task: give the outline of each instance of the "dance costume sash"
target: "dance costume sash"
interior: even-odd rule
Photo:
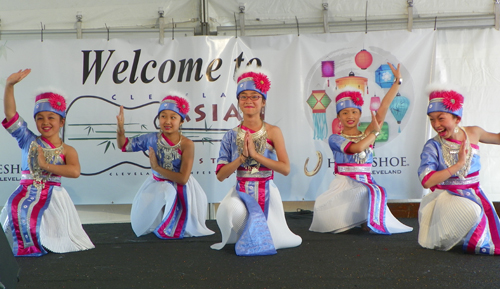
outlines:
[[[272,255],[277,253],[274,244],[267,222],[268,211],[269,207],[269,181],[273,179],[273,171],[262,166],[257,173],[250,173],[250,171],[243,168],[237,169],[237,181],[236,190],[240,198],[246,206],[248,213],[248,217],[243,231],[235,246],[236,254],[240,256],[249,256]]]
[[[492,204],[488,199],[479,186],[479,172],[468,175],[463,181],[456,177],[451,178],[440,184],[436,185],[436,188],[445,190],[450,194],[466,198],[478,204],[482,210],[479,220],[467,235],[464,241],[463,248],[466,253],[492,255],[500,255],[500,224],[498,216]]]
[[[176,195],[174,200],[174,204],[166,216],[161,222],[155,229],[154,232],[156,236],[162,239],[183,239],[187,223],[188,210],[187,201],[187,189],[186,185],[181,185],[167,179],[161,178],[153,174],[153,178],[157,181],[167,181],[173,185],[176,190]]]
[[[43,214],[50,202],[52,194],[52,190],[54,186],[60,186],[61,177],[57,176],[52,176],[48,181],[41,183],[35,183],[28,171],[23,171],[20,185],[16,190],[9,198],[7,205],[8,213],[12,221],[10,224],[13,240],[13,252],[15,256],[26,256],[35,257],[48,254],[41,244],[39,231]]]
[[[371,176],[371,164],[359,164],[349,163],[339,164],[335,163],[335,173],[349,177],[363,184],[369,190],[369,204],[367,226],[376,233],[381,234],[390,234],[386,226],[385,218],[386,214],[387,205],[386,192],[384,188],[373,183]]]

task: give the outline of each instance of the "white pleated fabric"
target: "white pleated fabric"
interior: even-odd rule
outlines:
[[[334,179],[330,184],[329,189],[317,198],[314,205],[313,220],[309,230],[317,232],[325,232],[340,233],[357,226],[367,221],[368,217],[369,194],[368,190],[365,186],[349,177],[341,175],[336,175]],[[386,227],[391,234],[409,232],[414,229],[403,224],[393,216],[390,210],[386,207]]]
[[[95,247],[86,233],[83,228],[78,214],[74,205],[66,190],[62,187],[58,186],[53,186],[51,199],[47,208],[43,214],[40,226],[40,239],[41,245],[50,251],[56,253],[64,253],[87,250]],[[7,208],[4,207],[0,216],[0,221],[6,233],[10,245],[12,246],[12,237],[11,228],[9,224],[9,217],[7,213]]]
[[[170,211],[174,204],[175,197],[177,192],[173,185],[165,181],[157,181],[150,175],[140,188],[133,201],[131,211],[131,224],[133,230],[137,237],[153,232]],[[214,232],[207,228],[205,224],[208,204],[206,194],[194,177],[190,176],[187,183],[187,194],[188,216],[184,237],[204,236],[214,234]]]
[[[436,190],[426,195],[425,195],[421,202],[419,210],[419,230],[418,241],[421,246],[426,248],[446,251],[463,241],[463,240],[473,227],[480,219],[481,209],[479,205],[472,201],[462,197],[452,195],[444,190]]]
[[[217,211],[216,219],[222,235],[222,242],[211,246],[212,249],[220,250],[227,244],[234,244],[240,237],[246,223],[248,215],[246,208],[244,204],[239,197],[234,186],[222,201]],[[290,231],[286,222],[283,206],[279,191],[274,182],[270,179],[269,184],[270,196],[267,222],[275,248],[279,249],[295,247],[300,245],[302,241],[301,237]]]

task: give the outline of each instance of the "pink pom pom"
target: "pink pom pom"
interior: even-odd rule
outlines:
[[[360,92],[356,91],[345,91],[336,96],[336,101],[338,101],[343,98],[351,98],[351,99],[356,106],[362,106],[364,103],[364,101]]]
[[[166,96],[163,100],[171,99],[172,100],[176,103],[177,108],[178,108],[180,113],[186,115],[189,111],[190,108],[189,105],[188,101],[186,99],[176,96],[168,95],[170,96]]]
[[[255,87],[261,91],[261,92],[266,93],[269,91],[270,87],[270,82],[267,76],[261,73],[256,73],[253,78],[255,85]]]
[[[448,109],[452,111],[456,111],[460,109],[462,107],[464,99],[462,95],[454,91],[444,91],[441,93],[443,98],[443,103],[447,108]]]
[[[250,72],[246,72],[239,76],[237,80],[238,84],[242,79],[248,78],[252,78],[254,82],[256,88],[259,90],[263,93],[267,93],[269,90],[271,85],[269,79],[265,74],[261,73]]]
[[[353,102],[356,106],[362,106],[364,103],[364,101],[362,97],[360,92],[355,91],[351,91],[350,94],[350,96]]]
[[[50,93],[48,100],[52,108],[53,108],[60,111],[65,111],[66,109],[66,103],[65,99],[61,95],[53,93]]]

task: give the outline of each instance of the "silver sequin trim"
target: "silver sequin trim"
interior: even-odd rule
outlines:
[[[6,129],[9,134],[11,134],[15,131],[21,127],[24,122],[24,119],[20,116],[19,116],[17,121],[7,128]]]
[[[272,171],[259,171],[252,174],[251,171],[252,170],[237,170],[237,177],[248,178],[267,178],[271,176],[272,176]]]
[[[479,176],[480,175],[468,178],[467,178],[464,180],[462,180],[458,178],[451,178],[441,183],[441,185],[468,185],[476,183],[479,183],[480,179]]]
[[[61,183],[61,179],[63,179],[59,176],[50,176],[46,181],[50,182]],[[29,174],[22,174],[21,176],[21,180],[34,180],[34,179],[33,175]]]
[[[360,166],[359,167],[355,166],[337,166],[337,168],[338,172],[343,173],[359,172],[362,173],[371,173],[371,165],[370,167]]]

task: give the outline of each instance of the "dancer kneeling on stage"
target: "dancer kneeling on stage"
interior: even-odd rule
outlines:
[[[500,134],[489,133],[477,126],[460,127],[464,99],[461,93],[449,85],[441,84],[434,84],[429,86],[429,103],[427,111],[431,124],[437,135],[426,143],[421,154],[421,162],[418,171],[419,177],[424,188],[430,188],[431,192],[424,196],[421,202],[419,212],[419,232],[418,241],[421,246],[431,249],[448,250],[458,244],[463,242],[463,248],[465,252],[475,254],[500,255],[500,224],[498,216],[493,206],[482,190],[479,183],[480,160],[478,143],[500,144]]]
[[[363,103],[364,103],[361,92],[352,89],[348,90],[341,90],[336,97],[336,105],[337,115],[343,127],[340,135],[334,134],[329,137],[329,144],[334,154],[335,164],[335,177],[328,190],[319,196],[315,201],[313,219],[310,230],[317,232],[328,232],[339,233],[360,225],[364,230],[379,234],[388,234],[409,232],[413,229],[401,223],[392,215],[387,206],[387,195],[384,188],[376,184],[371,174],[371,168],[373,160],[373,145],[379,133],[389,107],[397,93],[402,81],[399,64],[396,70],[390,63],[389,65],[395,77],[394,83],[383,99],[376,115],[372,111],[372,121],[362,133],[358,128]]]
[[[282,201],[278,189],[272,179],[275,171],[287,176],[290,170],[290,166],[282,133],[279,127],[264,122],[261,114],[267,101],[267,93],[270,87],[270,81],[264,73],[249,71],[241,74],[237,79],[237,94],[238,104],[243,114],[243,120],[240,125],[226,133],[221,142],[218,163],[216,171],[218,180],[223,181],[236,171],[237,185],[225,196],[218,209],[216,219],[222,234],[222,242],[211,246],[214,249],[221,249],[227,244],[235,244],[236,254],[242,256],[267,255],[276,254],[276,249],[295,247],[300,245],[302,241],[300,237],[292,233],[288,227],[285,219]]]
[[[36,135],[28,128],[26,123],[17,112],[14,94],[14,85],[26,77],[32,71],[28,69],[12,74],[7,78],[4,97],[4,104],[5,118],[2,124],[17,141],[22,151],[22,175],[20,185],[9,198],[0,216],[0,221],[11,244],[15,256],[40,256],[48,253],[46,249],[55,253],[64,253],[92,249],[94,246],[84,230],[75,207],[67,192],[61,185],[61,177],[76,178],[80,176],[80,166],[77,152],[74,148],[64,143],[59,136],[60,129],[64,127],[66,112],[66,102],[63,96],[52,91],[45,91],[37,95],[34,110],[35,124],[41,136]]]
[[[160,131],[129,138],[125,138],[124,119],[124,112],[122,106],[117,117],[117,145],[125,152],[149,151],[149,156],[152,173],[141,186],[133,201],[131,211],[131,223],[133,231],[138,237],[152,232],[161,239],[180,239],[186,237],[207,236],[215,233],[206,227],[205,222],[207,210],[207,198],[204,191],[191,173],[194,157],[194,143],[180,133],[180,128],[189,110],[189,103],[183,98],[176,96],[167,96],[162,101],[158,110],[158,116]]]

